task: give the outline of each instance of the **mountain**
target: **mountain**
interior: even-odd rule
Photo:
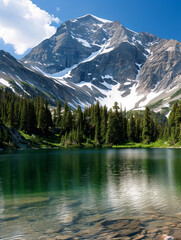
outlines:
[[[62,24],[51,38],[47,39],[31,50],[32,51],[19,62],[14,59],[14,66],[8,65],[10,69],[4,71],[12,81],[12,76],[20,84],[24,81],[29,84],[30,89],[24,89],[28,94],[32,94],[32,88],[36,88],[35,94],[41,92],[54,102],[58,99],[63,101],[67,100],[71,106],[75,107],[79,104],[83,107],[99,99],[101,104],[105,104],[109,107],[113,106],[115,100],[128,110],[131,109],[141,109],[147,105],[149,105],[157,111],[163,111],[168,112],[169,108],[173,101],[179,98],[181,94],[181,43],[175,40],[166,40],[145,32],[137,33],[126,28],[116,21],[112,22],[89,14],[88,15],[68,21]],[[0,64],[0,78],[7,80],[1,70],[2,68]],[[15,68],[14,73],[9,70]],[[12,89],[15,90],[11,84]]]
[[[37,95],[41,95],[48,99],[52,105],[56,104],[57,100],[65,101],[65,98],[71,105],[72,99],[82,102],[84,101],[91,102],[95,101],[94,95],[92,98],[90,91],[85,91],[75,85],[70,83],[68,85],[65,81],[62,83],[58,82],[55,78],[49,78],[34,70],[24,65],[13,57],[8,53],[1,50],[0,53],[0,85],[8,88],[15,93],[19,95],[26,96],[36,97]],[[99,96],[99,92],[95,92],[95,96]]]

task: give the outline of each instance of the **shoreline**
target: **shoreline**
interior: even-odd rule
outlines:
[[[72,145],[68,146],[63,146],[57,147],[59,146],[54,147],[50,146],[38,147],[18,148],[14,147],[8,148],[0,148],[0,152],[8,151],[13,150],[11,151],[22,150],[44,150],[48,149],[52,150],[75,149],[181,149],[181,146],[147,146],[130,146],[126,145],[114,146],[95,146],[91,145],[87,146],[79,146]]]

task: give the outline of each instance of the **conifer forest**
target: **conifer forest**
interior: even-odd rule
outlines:
[[[101,106],[98,102],[82,110],[80,106],[75,109],[71,109],[66,101],[64,105],[59,101],[56,107],[50,108],[49,103],[40,96],[35,99],[30,99],[16,96],[16,95],[6,90],[0,90],[0,148],[11,142],[11,134],[9,133],[9,129],[16,129],[21,132],[29,135],[40,136],[43,138],[56,135],[59,142],[60,146],[67,146],[87,144],[91,144],[94,146],[106,146],[118,145],[131,142],[148,144],[156,141],[160,139],[167,141],[169,140],[171,144],[175,144],[181,141],[181,103],[177,102],[174,103],[168,119],[159,113],[154,113],[147,106],[144,111],[127,111],[121,108],[121,104],[115,103],[112,109],[109,109],[105,106]]]

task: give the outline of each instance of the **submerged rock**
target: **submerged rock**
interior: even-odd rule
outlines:
[[[161,240],[176,240],[176,238],[170,236],[164,235],[162,235],[160,239]]]

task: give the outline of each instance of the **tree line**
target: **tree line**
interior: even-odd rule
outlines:
[[[165,138],[170,139],[170,143],[173,145],[179,142],[181,142],[181,102],[177,101],[173,103],[172,109],[169,115],[168,121],[168,125],[165,129]]]
[[[131,111],[127,112],[121,108],[117,102],[115,102],[114,106],[110,109],[97,103],[85,108],[84,112],[79,105],[76,110],[71,109],[67,102],[63,105],[59,100],[56,108],[50,111],[49,103],[40,96],[35,99],[28,99],[23,97],[19,97],[12,93],[5,90],[0,90],[0,123],[5,125],[10,128],[16,128],[28,134],[40,135],[46,137],[56,132],[59,136],[62,145],[81,145],[82,143],[93,144],[97,146],[106,144],[117,145],[129,142],[146,143],[154,142],[158,139],[166,139],[171,138],[176,142],[181,141],[181,103],[175,103],[170,114],[168,122],[151,111],[147,106],[144,111]],[[0,127],[0,145],[7,134]]]
[[[54,113],[54,121],[55,126],[60,128],[61,142],[63,145],[87,143],[93,143],[98,146],[104,144],[112,144],[116,145],[123,144],[127,142],[141,142],[148,143],[156,141],[163,133],[163,121],[159,122],[155,116],[151,112],[147,106],[144,112],[133,111],[128,113],[119,106],[116,101],[113,108],[109,110],[106,106],[101,106],[98,102],[88,107],[87,106],[83,112],[80,106],[76,109],[73,113],[66,103],[65,104],[63,110],[60,101]]]

